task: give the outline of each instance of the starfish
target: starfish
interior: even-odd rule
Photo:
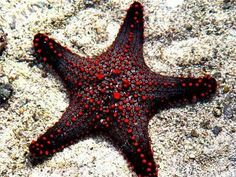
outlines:
[[[196,78],[173,77],[161,75],[152,71],[145,63],[143,56],[144,30],[143,7],[139,2],[134,2],[127,11],[127,14],[116,38],[112,45],[102,54],[93,58],[84,58],[72,52],[45,34],[37,33],[34,38],[34,47],[38,61],[43,62],[51,66],[59,75],[67,88],[70,100],[69,105],[59,121],[57,122],[35,141],[30,144],[29,148],[32,159],[42,161],[56,153],[86,137],[95,134],[101,134],[108,137],[111,141],[123,154],[136,174],[141,177],[158,177],[157,165],[155,163],[148,133],[148,121],[161,109],[208,99],[216,90],[217,84],[215,79],[209,76],[205,76]]]

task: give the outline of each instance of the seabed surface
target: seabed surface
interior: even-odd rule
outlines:
[[[28,157],[28,147],[31,141],[36,138],[59,119],[68,104],[68,99],[64,88],[59,78],[49,73],[45,74],[41,64],[36,66],[31,64],[35,58],[32,46],[32,41],[35,34],[39,32],[45,32],[70,48],[75,52],[84,56],[91,56],[101,54],[113,42],[128,8],[133,1],[127,0],[50,0],[44,1],[0,0],[0,27],[7,35],[7,45],[0,58],[0,83],[11,83],[14,90],[13,94],[7,103],[0,106],[0,176],[7,177],[17,177],[21,176],[38,177],[130,177],[134,174],[130,170],[123,156],[103,137],[91,137],[67,148],[62,152],[56,154],[49,160],[35,167],[30,164]],[[159,177],[231,177],[236,176],[236,82],[236,1],[230,0],[142,0],[145,12],[145,33],[144,56],[147,63],[154,71],[170,75],[187,75],[191,73],[198,76],[208,73],[216,78],[219,84],[218,92],[212,101],[163,111],[152,118],[149,124],[149,128],[155,159],[159,166]]]

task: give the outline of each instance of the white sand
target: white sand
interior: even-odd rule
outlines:
[[[128,8],[132,1],[110,0],[73,0],[50,0],[46,1],[40,0],[23,1],[19,0],[10,1],[0,0],[0,26],[8,35],[8,43],[7,48],[0,57],[0,65],[4,74],[0,76],[0,82],[11,83],[14,89],[14,94],[5,106],[0,108],[0,176],[9,177],[27,176],[34,177],[73,177],[77,176],[88,177],[124,177],[136,175],[130,171],[125,160],[111,144],[107,143],[105,138],[92,137],[76,144],[53,156],[53,158],[33,168],[27,160],[28,148],[31,141],[35,139],[59,118],[68,104],[68,99],[60,80],[50,74],[45,78],[41,75],[45,72],[38,66],[29,67],[29,63],[22,60],[34,60],[32,42],[34,35],[38,32],[47,32],[53,37],[79,54],[86,56],[92,56],[106,50],[114,39],[116,35]],[[151,0],[142,0],[145,10],[145,35],[146,39],[144,47],[145,60],[153,70],[166,74],[173,75],[193,73],[197,76],[207,73],[214,75],[220,85],[217,94],[211,102],[162,111],[151,120],[149,128],[156,162],[160,165],[159,171],[160,177],[231,177],[236,176],[236,122],[236,87],[236,49],[236,2],[232,0],[228,3],[224,3],[223,0],[181,0],[177,1]],[[214,135],[212,129],[216,126],[221,127],[222,131],[218,135]]]

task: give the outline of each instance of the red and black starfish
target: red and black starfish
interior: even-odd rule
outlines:
[[[44,34],[36,34],[34,40],[34,46],[39,61],[43,61],[51,66],[57,72],[64,82],[70,96],[70,102],[68,107],[58,122],[57,122],[35,141],[32,142],[29,149],[33,159],[39,159],[43,160],[48,157],[70,145],[89,135],[100,133],[110,138],[112,143],[114,143],[124,155],[137,175],[142,177],[147,176],[157,177],[157,167],[153,157],[153,153],[150,144],[150,139],[148,133],[148,122],[157,111],[161,108],[168,108],[180,104],[184,104],[188,102],[194,102],[207,99],[216,91],[216,79],[207,76],[196,78],[171,77],[158,74],[150,70],[144,61],[143,55],[144,29],[143,8],[140,3],[134,2],[129,9],[126,17],[113,44],[105,52],[98,56],[93,58],[83,58],[72,52]]]

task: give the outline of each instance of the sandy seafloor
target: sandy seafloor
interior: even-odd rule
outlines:
[[[51,74],[45,75],[42,65],[32,66],[30,61],[35,59],[32,48],[32,42],[34,35],[38,32],[46,32],[77,53],[84,56],[91,56],[100,54],[113,42],[128,8],[132,1],[124,0],[44,0],[0,0],[0,26],[7,35],[8,42],[7,47],[0,58],[0,82],[12,84],[14,92],[8,102],[0,107],[0,177],[22,176],[39,177],[127,177],[136,176],[130,170],[123,156],[103,137],[91,137],[67,148],[62,152],[56,154],[49,160],[35,167],[30,164],[28,158],[28,147],[31,141],[36,138],[55,122],[59,119],[68,104],[68,99],[64,88],[59,78]],[[156,161],[159,165],[159,177],[236,177],[236,171],[236,80],[236,2],[232,0],[142,0],[145,10],[145,33],[144,56],[147,63],[154,71],[170,75],[176,75],[193,73],[196,77],[207,73],[213,75],[219,83],[218,91],[212,101],[163,111],[153,117],[149,124],[149,131]]]

